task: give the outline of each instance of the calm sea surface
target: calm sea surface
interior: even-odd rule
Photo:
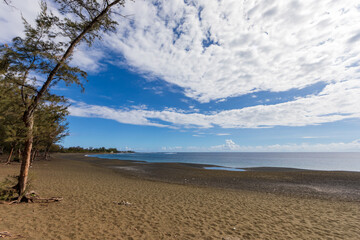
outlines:
[[[302,169],[319,170],[332,170],[355,171],[360,172],[360,153],[218,153],[211,153],[180,152],[178,153],[145,153],[123,154],[110,154],[88,155],[101,158],[125,160],[129,160],[151,162],[174,162],[187,163],[208,164],[230,168],[266,167],[298,168]]]

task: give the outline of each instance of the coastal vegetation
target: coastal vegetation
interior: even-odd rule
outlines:
[[[80,146],[65,148],[61,146],[56,145],[54,146],[53,147],[53,152],[68,153],[135,153],[134,151],[128,150],[122,151],[116,149],[118,148],[107,148],[103,147],[95,148],[91,147],[87,148],[80,147]]]
[[[65,99],[50,92],[51,88],[61,82],[67,86],[71,84],[79,85],[83,90],[83,83],[87,77],[87,73],[71,62],[74,51],[80,44],[85,44],[89,47],[105,33],[115,31],[117,23],[114,17],[114,8],[124,6],[125,0],[100,1],[82,0],[55,0],[54,2],[62,16],[56,15],[48,10],[47,4],[42,0],[41,5],[41,11],[37,17],[33,26],[23,18],[25,35],[16,37],[10,44],[0,44],[0,125],[1,137],[0,141],[2,148],[9,151],[11,156],[17,151],[20,155],[21,167],[18,182],[14,187],[18,195],[16,201],[20,202],[25,196],[30,165],[33,158],[40,151],[49,152],[51,145],[67,135],[67,125],[65,120],[68,104]],[[10,4],[6,0],[3,4]]]

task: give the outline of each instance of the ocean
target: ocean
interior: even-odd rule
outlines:
[[[157,162],[161,163],[168,162],[204,164],[214,165],[218,167],[208,168],[211,169],[238,170],[239,172],[242,168],[263,167],[297,168],[300,169],[316,170],[335,171],[353,171],[360,172],[360,152],[352,153],[306,152],[299,152],[295,153],[283,152],[272,153],[264,152],[249,153],[241,152],[171,152],[155,152],[151,153],[139,152],[138,153],[126,154],[101,154],[87,155],[94,157],[112,159],[127,160],[151,162]]]

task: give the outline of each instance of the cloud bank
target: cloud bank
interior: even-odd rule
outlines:
[[[168,108],[160,111],[141,108],[125,109],[116,109],[104,106],[90,105],[83,103],[75,103],[69,108],[71,116],[103,118],[117,121],[121,123],[151,126],[176,128],[180,127],[191,128],[210,128],[217,126],[224,128],[259,128],[279,126],[300,126],[315,125],[347,119],[360,117],[360,108],[358,107],[360,100],[360,81],[352,80],[327,85],[318,95],[312,95],[294,100],[289,102],[271,105],[259,105],[240,109],[226,110],[211,114],[206,114],[195,112],[187,112],[183,110]]]
[[[127,64],[139,72],[158,77],[168,82],[182,87],[186,96],[203,102],[237,96],[259,91],[279,92],[296,88],[300,89],[318,82],[335,83],[350,80],[359,79],[360,47],[360,6],[356,1],[348,0],[339,1],[327,0],[283,1],[279,0],[269,1],[241,1],[237,0],[219,1],[215,0],[173,1],[151,1],[139,0],[134,3],[129,3],[121,10],[123,15],[131,15],[128,19],[119,18],[118,33],[107,37],[106,44],[123,56]]]
[[[96,49],[87,49],[81,48],[75,53],[74,62],[88,71],[96,72],[101,66],[100,61],[108,56],[107,51],[120,55],[118,62],[122,67],[126,65],[147,77],[157,77],[184,89],[184,95],[202,102],[217,100],[223,101],[227,98],[262,91],[280,92],[295,88],[299,89],[320,82],[329,84],[360,79],[359,67],[360,63],[360,5],[352,0],[332,1],[334,0],[250,1],[228,0],[229,1],[203,0],[184,1],[180,0],[166,1],[156,1],[138,0],[134,2],[129,1],[120,11],[129,18],[118,18],[119,25],[116,34],[106,36]],[[8,42],[13,37],[22,33],[23,28],[19,11],[31,22],[39,11],[39,6],[30,0],[22,0],[21,4],[17,1],[12,1],[16,8],[11,8],[2,3],[0,7],[1,42]]]
[[[147,109],[121,109],[77,103],[70,108],[71,115],[76,116],[112,119],[122,123],[162,127],[210,128],[216,126],[223,128],[255,128],[279,126],[300,126],[313,125],[360,117],[360,111],[358,105],[360,101],[360,5],[351,0],[335,1],[328,0],[282,1],[240,1],[236,0],[152,1],[139,0],[134,3],[130,2],[120,10],[123,15],[130,15],[127,19],[119,18],[119,25],[117,34],[105,36],[102,42],[104,49],[96,49],[91,52],[84,48],[80,48],[74,57],[75,62],[90,71],[96,71],[100,66],[99,61],[106,56],[101,50],[111,51],[122,56],[120,64],[125,64],[149,77],[157,77],[183,88],[185,95],[201,102],[207,102],[212,100],[225,101],[227,98],[260,91],[276,92],[305,87],[322,81],[328,85],[318,94],[302,97],[288,102],[271,105],[260,105],[238,109],[227,110],[209,114],[178,109],[151,110]],[[26,19],[34,19],[40,7],[31,0],[13,1],[17,8],[10,8],[3,3],[0,8],[1,42],[6,42],[23,31],[19,8]]]

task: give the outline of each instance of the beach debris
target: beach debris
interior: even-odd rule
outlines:
[[[12,236],[9,232],[5,231],[4,232],[0,232],[0,238],[11,237]]]
[[[11,233],[7,231],[2,231],[4,232],[0,232],[0,238],[10,238],[15,239],[24,238],[23,236],[19,235],[15,234],[17,235],[11,234]]]
[[[63,198],[61,197],[42,198],[35,192],[35,191],[31,191],[25,195],[26,202],[31,203],[45,203],[58,202],[63,200]]]
[[[122,200],[119,202],[114,201],[113,203],[119,205],[129,206],[133,204],[129,202],[124,200]]]

